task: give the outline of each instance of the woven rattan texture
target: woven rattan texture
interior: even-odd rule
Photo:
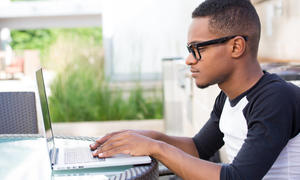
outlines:
[[[36,106],[35,96],[34,92],[0,92],[0,134],[34,134],[38,133],[37,119]]]
[[[157,161],[154,159],[152,159],[152,161],[150,165],[141,165],[131,168],[120,174],[109,178],[109,180],[157,180],[159,176],[158,165]]]

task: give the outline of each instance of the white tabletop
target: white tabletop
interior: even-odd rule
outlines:
[[[38,180],[42,179],[45,180],[76,179],[83,179],[94,180],[92,179],[102,180],[109,179],[110,176],[114,175],[119,174],[132,167],[132,166],[113,167],[107,168],[98,168],[77,170],[59,171],[52,171],[48,154],[45,138],[6,138],[0,137],[0,180],[12,180],[10,179],[19,180]],[[90,143],[90,141],[79,140],[65,139],[56,139],[56,146],[61,147],[66,146],[70,147],[83,146],[88,146]]]

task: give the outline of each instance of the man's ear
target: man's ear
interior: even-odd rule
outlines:
[[[244,38],[240,36],[235,37],[233,40],[232,38],[233,43],[231,47],[232,47],[231,51],[232,49],[231,55],[232,53],[232,58],[236,58],[235,59],[240,57],[245,53],[246,49],[246,42]]]

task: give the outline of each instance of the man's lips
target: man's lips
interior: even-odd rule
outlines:
[[[194,69],[190,69],[190,71],[192,74],[201,72],[199,71]]]
[[[191,69],[190,71],[191,73],[192,78],[193,77],[197,76],[200,72],[201,71]]]

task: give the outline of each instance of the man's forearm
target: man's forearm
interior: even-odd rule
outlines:
[[[188,179],[189,180],[194,179],[201,180],[199,179],[204,179],[215,180],[220,179],[220,176],[221,166],[195,157],[190,155],[175,147],[169,144],[160,141],[154,144],[152,153],[153,152],[152,156],[161,162],[166,166],[172,171],[184,179]]]
[[[166,143],[174,146],[191,155],[197,157],[199,157],[196,147],[192,139],[192,138],[187,137],[183,137],[169,136],[165,134],[158,132],[157,132],[153,134],[153,138],[157,140],[162,141]]]

